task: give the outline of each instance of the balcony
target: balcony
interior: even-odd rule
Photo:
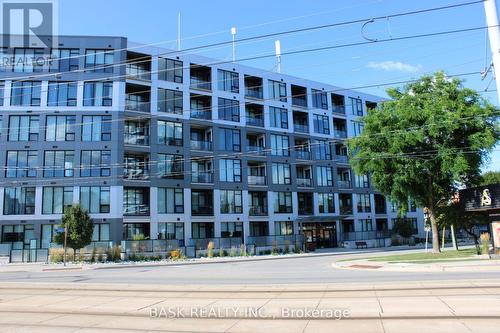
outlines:
[[[151,56],[145,54],[141,54],[128,51],[127,54],[126,71],[126,75],[128,79],[140,80],[145,81],[151,81]]]
[[[339,163],[349,164],[347,163],[349,163],[348,158],[348,156],[344,155],[336,155],[335,157],[335,161]]]
[[[334,132],[334,137],[337,138],[343,139],[347,138],[347,132],[344,130],[335,129]]]
[[[265,119],[256,117],[248,116],[246,118],[246,125],[249,126],[264,127],[264,120]]]
[[[124,134],[124,142],[125,144],[134,145],[145,145],[145,146],[149,145],[149,136],[147,135],[128,134],[126,134],[128,133]]]
[[[213,172],[209,172],[211,171],[207,172],[198,172],[192,173],[191,178],[191,182],[194,183],[213,183]]]
[[[312,187],[312,179],[308,178],[296,178],[296,183],[298,187]]]
[[[266,176],[250,176],[252,175],[248,176],[248,184],[251,185],[266,185]]]
[[[203,119],[207,120],[212,119],[211,106],[212,108],[211,96],[191,94],[190,99],[190,117],[196,119]]]
[[[340,213],[342,215],[352,215],[353,213],[353,211],[352,206],[346,206],[340,205],[340,209],[339,207]]]
[[[190,85],[191,89],[196,89],[200,90],[211,91],[211,69],[210,67],[192,64],[190,66]]]
[[[192,140],[191,140],[190,141],[190,145],[191,149],[195,150],[204,151],[213,151],[212,142],[208,141]]]
[[[299,205],[298,210],[298,214],[301,215],[312,215],[313,213],[313,207],[308,205],[304,206]]]
[[[129,111],[150,112],[150,99],[151,93],[149,89],[151,89],[144,86],[133,84],[127,83],[126,85],[125,106],[125,110]]]
[[[265,147],[259,146],[247,146],[247,152],[253,155],[265,156],[266,155],[266,151]]]
[[[335,113],[345,115],[345,97],[341,95],[336,94],[332,94],[332,109],[333,113]]]
[[[123,214],[125,215],[142,216],[146,216],[150,214],[149,204],[125,204],[124,207]]]
[[[306,151],[298,150],[299,151],[295,151],[295,155],[296,159],[306,160],[310,160],[311,158],[311,153],[310,151]]]
[[[343,189],[348,189],[352,188],[352,185],[350,180],[338,180],[337,183],[337,187]]]
[[[300,124],[294,124],[294,132],[301,133],[309,133],[309,129],[308,125]]]
[[[297,106],[305,108],[307,108],[307,88],[305,87],[295,85],[291,85],[292,103],[293,106]]]
[[[244,78],[245,90],[245,96],[246,98],[257,99],[263,99],[263,89],[262,78],[247,75],[246,74]]]
[[[266,216],[268,215],[268,211],[267,206],[250,206],[249,213],[250,216]]]

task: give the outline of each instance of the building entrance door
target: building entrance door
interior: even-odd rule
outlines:
[[[302,232],[304,235],[307,248],[312,250],[318,248],[328,248],[337,247],[336,232],[336,222],[323,222],[321,223],[302,223]]]

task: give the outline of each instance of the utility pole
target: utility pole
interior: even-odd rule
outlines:
[[[500,104],[500,29],[498,21],[498,17],[496,5],[496,0],[484,0],[484,7],[486,16],[486,20],[491,52],[492,52],[492,59],[493,71],[495,75],[497,90],[498,101]],[[488,68],[487,68],[484,76],[488,72]]]
[[[236,60],[235,45],[236,27],[232,27],[231,29],[232,41],[232,62],[234,63]]]

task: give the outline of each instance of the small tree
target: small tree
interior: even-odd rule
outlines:
[[[436,210],[441,203],[447,201],[456,191],[459,185],[470,185],[478,182],[481,167],[499,138],[498,111],[475,91],[463,87],[459,79],[450,79],[441,71],[432,76],[425,76],[401,89],[395,88],[387,91],[391,100],[381,103],[380,107],[369,111],[367,116],[363,118],[364,130],[361,135],[349,141],[351,162],[357,174],[370,174],[374,185],[379,191],[400,205],[402,214],[406,213],[408,206],[408,199],[412,199],[417,205],[428,209],[432,230],[433,252],[440,252]]]
[[[61,220],[61,227],[67,228],[67,246],[74,250],[78,250],[90,244],[92,239],[94,224],[87,211],[83,210],[79,205],[73,205],[65,212]],[[60,245],[64,245],[64,239],[65,237],[64,232],[55,234],[54,241]]]
[[[487,185],[496,184],[500,183],[500,171],[488,171],[481,175],[480,185]]]
[[[399,219],[394,223],[393,228],[393,232],[404,238],[408,238],[412,236],[414,231],[413,229],[413,225],[406,220],[404,219]]]

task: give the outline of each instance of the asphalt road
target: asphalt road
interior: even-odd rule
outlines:
[[[451,280],[470,280],[498,278],[498,272],[424,272],[420,273],[412,272],[392,272],[372,270],[353,270],[337,269],[331,266],[335,260],[358,257],[364,257],[368,254],[348,255],[342,253],[329,256],[296,258],[260,261],[228,263],[217,263],[194,265],[185,265],[146,267],[127,267],[73,271],[57,271],[31,272],[27,271],[5,272],[0,272],[0,281],[21,282],[69,282],[92,283],[125,283],[158,284],[262,284],[329,283],[348,282],[377,282],[400,281]]]

